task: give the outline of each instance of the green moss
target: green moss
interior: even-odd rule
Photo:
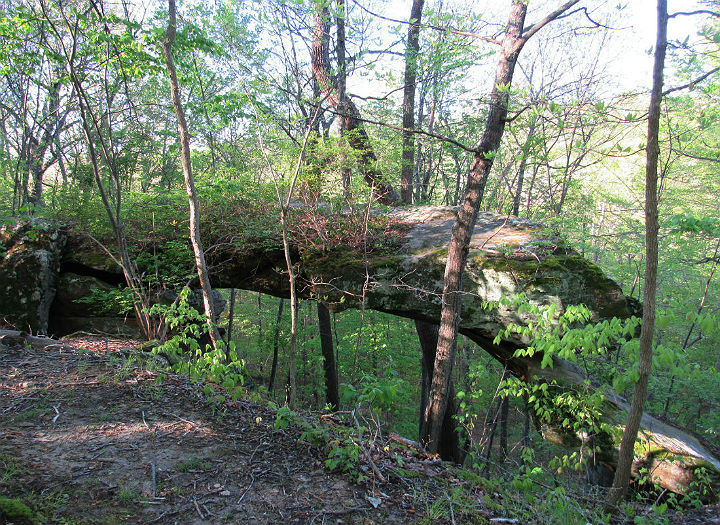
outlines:
[[[301,256],[304,271],[310,275],[330,276],[336,278],[346,278],[352,281],[364,278],[365,274],[365,265],[360,255],[348,247],[341,246],[337,246],[325,252],[311,251],[305,251]]]
[[[373,269],[389,268],[393,269],[397,267],[406,259],[405,256],[390,255],[384,256],[374,257],[371,262]]]
[[[19,499],[13,499],[2,496],[0,496],[0,517],[9,523],[35,523],[34,515],[31,509]]]

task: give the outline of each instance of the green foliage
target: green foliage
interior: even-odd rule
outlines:
[[[360,454],[360,449],[358,445],[350,441],[343,444],[338,444],[332,447],[325,462],[327,468],[334,471],[349,472],[356,472],[357,467]],[[356,481],[359,481],[356,476]]]
[[[26,523],[30,524],[35,522],[34,512],[22,501],[18,499],[10,498],[4,496],[0,496],[0,517],[8,523],[16,523],[21,524]]]
[[[495,338],[496,345],[504,337],[520,336],[531,343],[526,347],[518,349],[514,354],[519,357],[532,357],[536,354],[542,355],[541,364],[542,368],[548,367],[552,368],[554,356],[582,365],[588,374],[595,373],[612,379],[613,386],[620,392],[631,382],[637,379],[637,371],[634,367],[622,373],[612,366],[612,353],[636,351],[637,346],[636,336],[640,320],[637,316],[623,319],[614,318],[590,324],[591,313],[584,305],[569,305],[561,312],[555,304],[539,306],[532,304],[522,295],[511,300],[505,299],[502,302],[510,306],[526,319],[523,325],[512,323]]]
[[[290,426],[297,426],[302,420],[298,419],[298,414],[287,406],[288,405],[284,405],[276,409],[276,416],[274,426],[277,429],[281,430],[286,428]]]
[[[369,407],[374,412],[388,411],[392,409],[396,406],[399,393],[407,386],[407,382],[391,372],[391,376],[379,377],[368,375],[364,375],[356,386],[349,384],[344,384],[342,390],[342,402],[347,405],[360,405]]]
[[[132,292],[129,288],[118,285],[117,288],[106,290],[98,288],[92,290],[91,295],[77,299],[73,302],[86,304],[90,305],[97,314],[103,316],[122,316],[132,313],[133,309],[133,296]]]
[[[187,298],[190,292],[188,287],[181,291],[178,301],[170,305],[153,305],[149,310],[149,315],[161,317],[175,333],[170,339],[154,348],[153,352],[160,355],[165,354],[177,357],[172,367],[173,371],[185,373],[192,379],[222,386],[234,397],[242,395],[240,388],[244,382],[244,362],[238,358],[234,343],[230,343],[227,348],[221,347],[214,349],[209,345],[202,349],[197,341],[203,333],[207,333],[208,328],[205,317],[188,305]],[[206,384],[206,395],[211,396],[218,404],[226,400],[223,394],[215,394],[213,387]]]

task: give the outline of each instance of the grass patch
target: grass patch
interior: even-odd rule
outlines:
[[[178,462],[175,467],[179,472],[202,471],[207,470],[211,467],[209,464],[200,458],[196,457],[192,457],[188,459]]]
[[[133,489],[125,486],[124,486],[119,489],[117,497],[118,502],[125,504],[131,503],[137,501],[140,497],[140,493]]]
[[[29,420],[34,420],[42,416],[47,414],[51,411],[49,408],[41,407],[37,407],[32,409],[22,412],[14,416],[13,421],[17,423],[31,421]]]

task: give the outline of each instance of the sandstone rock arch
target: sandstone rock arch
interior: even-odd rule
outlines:
[[[586,384],[586,374],[574,365],[554,356],[552,367],[541,367],[542,356],[517,357],[514,352],[529,342],[511,335],[494,344],[494,337],[510,323],[521,321],[523,316],[509,307],[486,308],[487,303],[521,292],[537,304],[585,304],[598,319],[638,314],[638,303],[624,296],[619,286],[540,225],[512,217],[484,214],[479,218],[471,244],[460,329],[519,378],[530,382],[554,381],[567,390]],[[319,300],[335,311],[360,306],[430,323],[438,320],[447,240],[455,216],[453,207],[410,207],[383,212],[406,228],[392,252],[367,253],[339,244],[313,249],[295,245],[297,273],[301,280],[300,296]],[[638,443],[645,452],[638,458],[637,465],[646,467],[664,488],[683,493],[695,478],[695,470],[703,467],[710,475],[714,499],[720,491],[720,459],[692,435],[645,415]],[[209,239],[208,259],[213,287],[254,290],[278,296],[288,296],[282,251],[269,245],[246,246]],[[65,236],[63,228],[43,226],[57,247],[42,263],[51,285],[66,270],[108,281],[116,270],[94,243],[70,231],[66,244],[59,239]],[[16,227],[12,236],[5,227],[0,240],[7,249],[0,272],[0,281],[7,283],[0,306],[0,314],[10,315],[21,308],[20,295],[25,294],[25,305],[41,292],[14,293],[23,286],[11,283],[19,265],[32,259],[23,254],[21,246],[35,243],[23,239],[22,228]],[[629,404],[604,386],[593,382],[593,387],[603,389],[605,415],[614,430],[602,439],[600,455],[602,463],[613,468]],[[563,434],[548,426],[544,430],[545,439],[572,445],[579,443],[578,436]],[[49,304],[47,296],[35,301],[41,310]],[[48,314],[40,314],[34,321],[41,324]],[[22,321],[33,325],[30,317],[25,316]]]

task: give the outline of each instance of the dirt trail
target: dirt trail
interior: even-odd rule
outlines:
[[[194,524],[219,522],[240,523],[415,523],[418,491],[399,482],[378,486],[369,481],[359,485],[326,470],[322,452],[299,440],[300,432],[295,427],[277,431],[273,426],[275,414],[263,406],[244,400],[213,404],[206,399],[202,387],[179,375],[150,371],[121,357],[119,350],[133,342],[88,337],[62,343],[33,339],[34,345],[0,347],[0,493],[22,498],[36,508],[41,521],[71,523],[127,523]],[[434,476],[448,476],[444,468],[432,466]]]

